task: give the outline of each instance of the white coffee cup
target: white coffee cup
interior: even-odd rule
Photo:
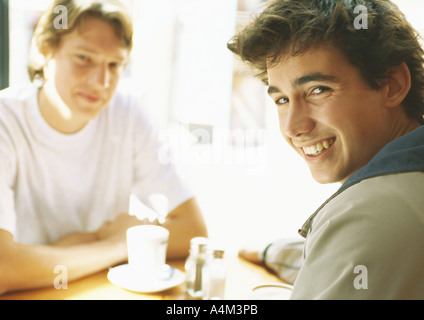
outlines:
[[[250,298],[253,300],[289,300],[291,295],[292,290],[292,286],[279,283],[270,283],[266,284],[260,285],[253,287],[250,294]]]
[[[156,280],[160,278],[166,262],[166,254],[169,236],[169,231],[164,227],[153,225],[143,225],[131,227],[127,231],[128,263],[132,271],[137,277],[152,280]]]

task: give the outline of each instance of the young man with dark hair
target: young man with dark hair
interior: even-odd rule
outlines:
[[[289,273],[294,283],[292,299],[424,299],[424,293],[424,201],[422,191],[424,187],[424,86],[423,51],[417,39],[417,34],[394,3],[387,0],[277,0],[272,2],[257,17],[231,40],[228,47],[256,70],[258,75],[268,87],[268,92],[277,107],[281,133],[285,139],[306,162],[315,180],[321,183],[341,182],[341,187],[306,222],[299,232],[306,240],[301,257],[302,263],[297,276],[287,268],[289,258],[296,262],[296,256],[287,244],[276,243],[259,252],[244,251],[244,256],[253,261],[261,260],[283,277]],[[359,12],[365,13],[367,26],[360,29],[355,21]]]

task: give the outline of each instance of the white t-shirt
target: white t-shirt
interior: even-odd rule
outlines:
[[[94,231],[105,221],[114,219],[118,214],[129,211],[129,199],[131,192],[149,207],[150,194],[164,194],[168,199],[168,212],[193,196],[180,179],[170,162],[162,163],[158,160],[158,152],[163,153],[166,147],[158,142],[156,132],[136,98],[117,93],[109,105],[80,131],[74,134],[62,134],[50,127],[40,114],[37,101],[37,87],[22,89],[6,89],[0,93],[0,229],[4,229],[12,233],[16,242],[31,244],[45,244],[54,241],[67,234],[75,232]]]

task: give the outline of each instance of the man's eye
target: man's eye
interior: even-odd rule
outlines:
[[[330,88],[324,86],[320,86],[315,88],[311,91],[311,94],[320,94],[330,90]]]
[[[77,59],[82,62],[88,62],[89,60],[89,58],[87,56],[83,55],[77,55]]]
[[[282,98],[279,98],[275,100],[275,104],[278,106],[284,105],[284,104],[288,103],[289,99],[288,101],[288,98],[284,97],[280,97]]]
[[[113,62],[108,65],[112,68],[117,68],[121,67],[122,64],[117,62]]]

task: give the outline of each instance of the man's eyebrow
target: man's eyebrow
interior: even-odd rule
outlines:
[[[335,76],[323,74],[321,73],[312,73],[301,77],[295,80],[293,85],[295,88],[305,84],[309,82],[319,81],[326,82],[340,82],[340,79]]]
[[[84,51],[88,53],[95,54],[99,53],[98,52],[89,47],[86,46],[82,44],[79,44],[74,47],[75,50],[79,50]],[[120,61],[125,61],[126,57],[119,55],[120,56],[115,56],[114,58]]]
[[[91,53],[96,53],[96,51],[89,47],[82,44],[78,44],[74,46],[75,51],[76,50],[80,50],[85,51]]]
[[[268,95],[270,95],[274,93],[280,93],[280,90],[278,88],[273,86],[269,86],[267,90]]]
[[[332,82],[339,83],[340,79],[335,76],[323,74],[321,73],[311,73],[296,79],[293,83],[293,87],[296,88],[309,82],[319,81],[324,82]],[[269,86],[267,92],[270,95],[274,93],[280,93],[281,91],[280,89],[274,86]]]

